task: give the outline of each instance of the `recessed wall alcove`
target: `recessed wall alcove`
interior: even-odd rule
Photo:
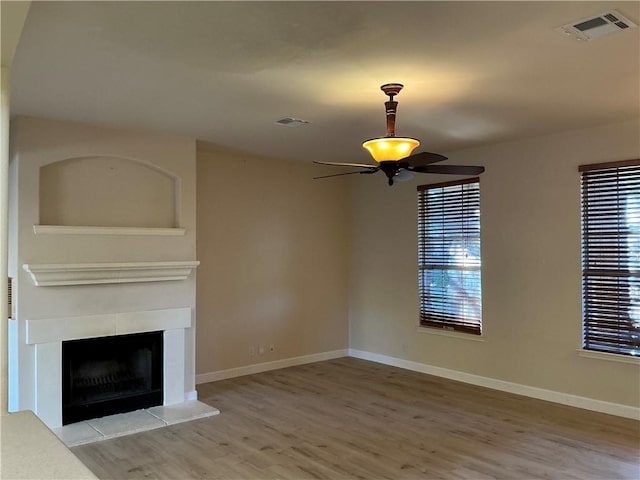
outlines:
[[[41,167],[39,174],[39,225],[107,227],[178,228],[179,224],[178,212],[179,196],[179,179],[174,176],[155,167],[134,159],[111,156],[89,156],[62,160]]]

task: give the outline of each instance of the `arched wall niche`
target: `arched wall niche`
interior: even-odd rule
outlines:
[[[179,228],[179,207],[180,182],[179,178],[157,167],[135,159],[100,155],[65,159],[48,164],[40,168],[39,177],[39,225],[122,227],[163,228]]]

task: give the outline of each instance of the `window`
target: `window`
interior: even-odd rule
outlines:
[[[479,178],[474,178],[460,181],[418,186],[419,286],[420,308],[420,325],[475,334],[481,334],[481,267],[480,244],[480,203]]]
[[[640,160],[580,166],[582,195],[582,277],[583,299],[583,349],[628,355],[640,355]]]

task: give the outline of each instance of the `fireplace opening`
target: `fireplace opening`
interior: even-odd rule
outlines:
[[[163,404],[163,331],[155,332],[67,341],[62,343],[62,424],[66,425],[84,420],[156,406]]]

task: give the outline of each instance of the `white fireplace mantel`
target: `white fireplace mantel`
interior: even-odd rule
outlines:
[[[30,274],[33,283],[37,286],[61,286],[99,284],[145,282],[186,280],[193,270],[199,265],[200,261],[165,261],[163,262],[98,263],[72,264],[23,264],[23,269]]]

